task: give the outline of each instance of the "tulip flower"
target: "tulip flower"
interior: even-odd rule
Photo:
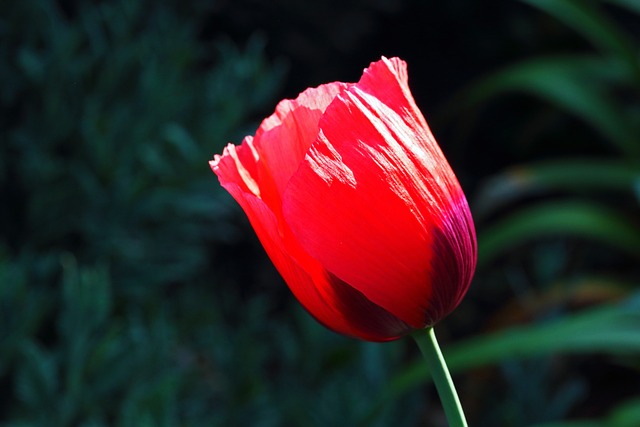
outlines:
[[[477,248],[473,223],[464,193],[410,93],[405,62],[397,58],[383,58],[365,70],[359,82],[354,84],[336,82],[305,90],[297,99],[280,101],[274,114],[263,121],[254,136],[247,136],[240,146],[229,145],[209,163],[222,184],[243,208],[267,253],[297,299],[320,323],[339,333],[369,341],[388,341],[433,325],[452,311],[460,302],[467,290],[475,268]]]
[[[464,193],[411,95],[405,62],[397,58],[384,58],[370,65],[357,83],[330,83],[306,90],[295,99],[280,101],[274,114],[264,120],[253,137],[248,135],[239,147],[229,143],[222,155],[216,155],[210,165],[222,185],[242,207],[267,253],[297,299],[321,323],[338,333],[370,341],[389,341],[426,328],[429,334],[416,338],[431,367],[448,416],[457,425],[466,425],[456,393],[436,342],[432,326],[452,311],[465,295],[475,269],[477,248],[474,226]]]

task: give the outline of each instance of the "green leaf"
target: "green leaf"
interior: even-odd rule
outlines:
[[[49,293],[36,288],[28,282],[28,271],[34,269],[33,262],[21,260],[2,260],[0,247],[0,319],[2,319],[0,329],[0,377],[13,369],[15,363],[20,361],[23,343],[36,333],[39,326],[51,307]]]
[[[21,350],[21,355],[23,362],[18,369],[16,375],[16,394],[19,399],[24,405],[32,410],[47,408],[58,391],[59,386],[58,363],[54,355],[47,351],[39,344],[30,340],[22,343]]]
[[[628,427],[636,426],[640,425],[640,396],[622,403],[613,411],[609,418],[611,426]]]
[[[640,3],[636,0],[604,0],[615,5],[626,8],[636,13],[640,14]]]
[[[481,266],[523,242],[542,237],[565,236],[572,236],[594,240],[628,252],[631,256],[640,257],[640,231],[625,217],[614,211],[594,203],[582,202],[548,202],[525,208],[481,231],[478,235],[478,265]]]
[[[612,54],[626,61],[635,74],[636,78],[640,78],[640,66],[636,49],[630,39],[620,30],[618,26],[607,17],[593,2],[576,0],[521,0],[527,3],[541,9],[560,20],[580,33],[604,53]]]
[[[595,129],[618,148],[623,153],[640,158],[640,144],[637,137],[637,127],[624,110],[604,88],[606,84],[617,81],[621,83],[630,79],[629,74],[618,61],[584,56],[561,56],[528,60],[508,67],[484,79],[461,95],[463,101],[456,104],[468,108],[504,92],[525,92],[541,98],[580,118]]]
[[[580,420],[548,423],[536,425],[535,427],[635,427],[640,425],[640,398],[637,397],[624,402],[616,407],[606,419],[600,420]]]
[[[511,358],[522,358],[553,353],[573,353],[600,352],[610,354],[621,354],[640,353],[640,294],[636,294],[622,303],[590,309],[542,323],[519,327],[514,327],[507,330],[470,339],[450,347],[445,355],[452,371],[458,371],[489,364]]]
[[[480,189],[474,201],[475,214],[485,215],[517,199],[533,194],[538,194],[555,190],[575,192],[583,191],[592,192],[596,191],[617,192],[623,194],[634,194],[634,190],[640,181],[640,169],[623,161],[613,160],[576,159],[546,161],[523,165],[510,168],[503,172],[490,178]]]
[[[612,426],[603,422],[599,421],[568,421],[566,422],[557,422],[547,423],[534,426],[537,427],[612,427]]]
[[[595,352],[614,355],[640,353],[640,292],[620,303],[589,309],[542,323],[516,327],[494,333],[482,335],[443,348],[445,358],[452,374],[481,366],[493,365],[506,360],[518,359],[562,353],[591,353]],[[382,400],[392,399],[430,380],[429,374],[423,360],[418,360],[403,371],[391,382]]]

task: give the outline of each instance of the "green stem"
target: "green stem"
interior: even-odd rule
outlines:
[[[467,427],[466,419],[453,382],[435,336],[433,328],[427,328],[429,329],[417,331],[412,335],[416,341],[425,359],[439,395],[441,401],[450,427]]]

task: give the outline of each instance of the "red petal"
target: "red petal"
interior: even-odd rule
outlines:
[[[361,82],[339,95],[327,110],[320,123],[320,134],[299,169],[291,179],[283,197],[283,210],[287,222],[304,248],[335,275],[364,294],[367,298],[416,328],[427,326],[435,321],[433,313],[451,309],[449,300],[433,302],[434,296],[440,297],[443,291],[437,287],[452,287],[455,295],[459,294],[462,281],[466,290],[468,277],[457,278],[458,271],[450,274],[440,265],[458,269],[458,257],[468,255],[449,239],[451,222],[458,228],[457,220],[448,221],[456,212],[462,193],[455,178],[409,94],[403,62],[384,60],[375,64],[366,72]],[[442,246],[457,247],[440,256],[435,250]],[[468,246],[463,233],[453,229],[455,237]],[[441,282],[456,277],[457,283]],[[442,309],[434,309],[434,304],[443,305]]]
[[[418,110],[410,91],[408,84],[408,76],[405,62],[397,58],[388,59],[383,57],[380,61],[372,63],[369,68],[365,69],[363,75],[357,85],[361,89],[380,100],[401,116],[405,116],[407,107],[417,111]],[[418,114],[419,118],[423,118],[421,114]]]
[[[475,238],[466,200],[409,92],[405,65],[401,60],[384,58],[367,69],[357,86],[335,83],[307,90],[295,100],[281,102],[272,116],[263,121],[254,139],[248,136],[240,147],[230,146],[210,163],[221,183],[242,206],[271,259],[300,302],[323,324],[339,333],[374,341],[394,339],[415,328],[431,324],[455,307],[466,290],[475,265]]]
[[[318,321],[330,329],[342,334],[370,341],[385,341],[395,339],[406,334],[410,329],[406,324],[384,310],[374,305],[355,290],[328,274],[317,261],[310,257],[288,235],[283,237],[276,217],[260,199],[243,191],[239,185],[228,183],[224,186],[239,203],[247,215],[258,237],[275,266],[298,300]]]
[[[326,272],[319,262],[308,255],[297,242],[279,214],[281,210],[279,205],[270,208],[262,198],[265,188],[265,181],[255,180],[264,165],[251,137],[247,137],[241,146],[228,145],[221,156],[216,156],[211,163],[212,169],[218,176],[222,186],[234,197],[244,210],[270,258],[299,301],[317,320],[329,328],[339,333],[371,341],[384,341],[394,339],[406,334],[411,328],[396,317],[367,300],[357,291]]]
[[[224,150],[222,155],[215,155],[213,160],[209,162],[212,170],[218,177],[222,186],[228,190],[227,185],[232,184],[238,187],[238,192],[250,193],[260,197],[260,189],[255,179],[257,175],[257,165],[258,157],[253,147],[251,136],[247,136],[243,141],[242,145],[238,146],[231,144],[227,145]]]
[[[317,136],[319,119],[336,95],[347,88],[347,84],[334,82],[306,90],[294,100],[284,100],[279,103],[274,114],[263,121],[256,133],[254,140],[254,144],[260,160],[261,174],[259,178],[260,183],[266,180],[273,182],[277,195],[271,195],[274,199],[273,203],[280,204],[280,197],[290,178],[299,166],[307,151]]]

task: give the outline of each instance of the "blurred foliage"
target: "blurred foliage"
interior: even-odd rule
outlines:
[[[565,52],[556,49],[525,58],[477,80],[459,93],[444,110],[444,118],[467,123],[457,135],[463,141],[484,127],[483,116],[502,103],[518,113],[498,108],[513,123],[492,122],[502,128],[498,143],[508,152],[517,154],[502,171],[485,176],[471,197],[479,243],[479,270],[472,292],[485,303],[479,311],[493,305],[494,312],[477,336],[452,345],[446,354],[453,372],[499,363],[505,383],[504,404],[494,397],[482,399],[485,405],[494,406],[495,410],[480,410],[479,425],[637,425],[637,412],[627,410],[640,395],[640,351],[638,291],[640,282],[640,101],[639,11],[636,2],[573,0],[522,0],[545,14],[539,19],[554,19],[541,25],[565,24],[582,44]],[[429,374],[417,365],[398,377],[397,390],[412,388]],[[602,417],[601,421],[556,422],[566,418],[588,419]],[[579,354],[596,354],[601,359],[580,359]],[[597,374],[581,371],[582,365],[601,371]],[[550,368],[554,374],[542,381]]]
[[[348,340],[327,333],[291,301],[283,308],[281,300],[286,291],[263,255],[239,209],[219,187],[206,162],[229,141],[240,141],[274,105],[287,68],[282,59],[267,60],[263,37],[255,33],[240,47],[222,34],[210,35],[211,6],[204,2],[185,7],[181,2],[120,1],[91,3],[37,0],[1,3],[0,54],[2,144],[0,148],[0,380],[0,424],[4,426],[128,426],[222,425],[226,426],[337,425],[362,418],[368,395],[372,400],[404,356],[399,347],[351,346]],[[377,425],[387,425],[390,419],[415,420],[416,411],[390,407]],[[350,373],[354,364],[359,365],[357,376]]]
[[[148,292],[149,285],[194,279],[208,264],[207,241],[228,234],[228,225],[219,221],[221,206],[212,193],[213,180],[204,160],[244,127],[251,114],[271,100],[282,77],[283,67],[266,65],[260,40],[255,38],[244,52],[227,42],[198,42],[196,24],[178,18],[171,9],[135,2],[104,3],[95,8],[79,1],[76,10],[65,12],[50,1],[32,1],[5,5],[2,44],[3,120],[2,174],[3,204],[12,208],[3,211],[2,231],[7,246],[24,250],[73,251],[81,263],[108,262],[119,287],[131,292]],[[206,67],[212,60],[219,66]]]
[[[363,65],[381,55],[402,54],[409,62],[412,87],[418,101],[467,85],[429,120],[455,167],[472,204],[481,248],[478,273],[464,305],[437,328],[471,423],[478,426],[637,426],[640,394],[640,324],[638,298],[640,243],[640,9],[634,0],[531,0],[497,3],[495,13],[466,0],[447,2],[325,0],[306,5],[287,0],[261,4],[255,2],[118,0],[111,2],[28,0],[0,3],[0,318],[0,426],[344,426],[440,426],[442,413],[416,349],[405,341],[382,345],[355,342],[325,331],[296,304],[264,255],[240,209],[218,185],[206,162],[229,141],[238,142],[272,111],[278,99],[330,79],[355,79]],[[453,18],[460,19],[468,33],[443,33]],[[468,69],[463,59],[485,62]]]

